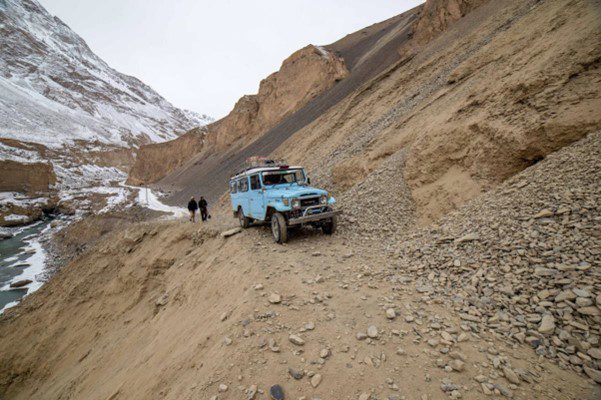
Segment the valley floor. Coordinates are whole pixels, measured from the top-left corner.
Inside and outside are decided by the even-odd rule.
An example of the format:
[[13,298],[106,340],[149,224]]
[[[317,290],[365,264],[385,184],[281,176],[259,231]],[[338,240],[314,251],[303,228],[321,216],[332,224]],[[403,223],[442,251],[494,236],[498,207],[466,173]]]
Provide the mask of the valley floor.
[[218,214],[206,225],[177,222],[138,223],[111,233],[55,275],[51,281],[0,318],[0,396],[12,399],[267,399],[270,385],[281,384],[288,399],[418,399],[503,397],[525,399],[593,399],[601,397],[601,273],[601,237],[599,229],[601,209],[601,133],[595,133],[551,155],[433,225],[415,230],[405,219],[412,211],[389,213],[383,204],[378,218],[342,201],[349,211],[338,234],[328,238],[310,229],[295,233],[287,246],[273,244],[267,227],[255,227],[225,239],[219,233],[236,223],[227,213]]

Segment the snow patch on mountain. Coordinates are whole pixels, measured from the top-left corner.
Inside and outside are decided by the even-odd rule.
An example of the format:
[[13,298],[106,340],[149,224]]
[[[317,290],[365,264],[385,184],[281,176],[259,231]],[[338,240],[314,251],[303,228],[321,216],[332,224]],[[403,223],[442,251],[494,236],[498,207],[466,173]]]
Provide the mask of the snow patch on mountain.
[[53,148],[71,145],[79,140],[90,141],[122,146],[135,146],[146,143],[170,140],[189,129],[209,123],[213,120],[207,116],[176,108],[147,85],[136,78],[118,72],[93,53],[84,40],[58,18],[51,15],[35,0],[0,0],[0,46],[2,53],[0,60],[0,137],[40,143]]

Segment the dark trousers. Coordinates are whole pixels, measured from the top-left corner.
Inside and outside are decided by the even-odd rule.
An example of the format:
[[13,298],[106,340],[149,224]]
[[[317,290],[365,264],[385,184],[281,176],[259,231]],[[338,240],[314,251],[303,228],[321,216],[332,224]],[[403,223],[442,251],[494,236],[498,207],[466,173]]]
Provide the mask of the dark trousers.
[[200,208],[201,217],[202,221],[206,221],[208,216],[208,213],[207,208]]

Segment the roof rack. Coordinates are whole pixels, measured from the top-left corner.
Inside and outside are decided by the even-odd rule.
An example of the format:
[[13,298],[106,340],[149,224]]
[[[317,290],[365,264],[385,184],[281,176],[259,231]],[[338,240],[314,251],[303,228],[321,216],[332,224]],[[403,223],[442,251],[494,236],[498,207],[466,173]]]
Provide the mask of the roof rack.
[[286,166],[286,165],[283,159],[277,159],[261,156],[253,156],[246,159],[244,167],[240,170],[236,172],[233,176],[236,176],[245,173],[245,172],[255,168],[268,167],[277,167]]
[[275,167],[285,165],[285,161],[282,159],[275,159],[267,157],[259,156],[253,156],[246,159],[245,169],[261,167]]

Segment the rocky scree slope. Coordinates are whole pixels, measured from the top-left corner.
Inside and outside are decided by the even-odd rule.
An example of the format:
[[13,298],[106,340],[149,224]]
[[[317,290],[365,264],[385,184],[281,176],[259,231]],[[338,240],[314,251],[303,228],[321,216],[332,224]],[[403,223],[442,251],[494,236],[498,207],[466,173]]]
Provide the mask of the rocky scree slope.
[[163,141],[175,138],[178,134],[211,121],[209,117],[176,108],[148,86],[136,78],[119,73],[94,54],[84,41],[57,17],[51,16],[36,0],[1,0],[0,5],[0,47],[3,53],[0,62],[0,136],[57,147],[72,144],[77,140],[127,146]]
[[50,282],[0,318],[0,393],[10,398],[57,398],[122,399],[265,398],[270,384],[282,384],[289,398],[304,397],[367,399],[408,397],[481,399],[486,395],[508,398],[594,399],[599,396],[600,344],[599,297],[600,293],[598,221],[601,217],[599,179],[601,147],[601,133],[596,133],[550,156],[440,221],[439,226],[406,233],[401,241],[392,243],[355,239],[344,226],[339,235],[328,238],[309,230],[297,233],[294,241],[283,247],[272,243],[267,228],[254,228],[227,239],[220,237],[221,221],[212,220],[212,226],[175,223],[146,223],[113,233],[61,270]]
[[511,178],[501,186],[470,202],[435,225],[409,234],[393,248],[391,257],[401,260],[397,267],[400,274],[409,272],[417,276],[416,287],[433,298],[444,296],[452,298],[451,306],[466,323],[496,332],[504,340],[528,344],[540,355],[553,359],[563,368],[585,373],[601,384],[601,233],[598,226],[601,213],[601,191],[597,183],[601,178],[601,132],[595,132],[571,146],[548,156],[544,161]]

